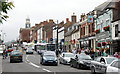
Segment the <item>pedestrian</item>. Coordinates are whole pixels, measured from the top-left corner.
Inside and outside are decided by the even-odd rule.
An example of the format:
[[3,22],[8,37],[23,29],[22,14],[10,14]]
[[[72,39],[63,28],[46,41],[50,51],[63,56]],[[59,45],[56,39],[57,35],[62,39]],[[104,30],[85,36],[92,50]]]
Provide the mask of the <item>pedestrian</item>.
[[106,51],[107,50],[103,50],[102,55],[103,56],[107,56]]
[[115,51],[114,57],[118,57],[118,53],[116,52]]
[[120,58],[120,51],[119,53],[117,58]]
[[76,54],[76,50],[75,47],[72,51],[73,54]]
[[7,52],[5,48],[3,51],[3,59],[6,59],[7,55],[7,53],[5,52]]

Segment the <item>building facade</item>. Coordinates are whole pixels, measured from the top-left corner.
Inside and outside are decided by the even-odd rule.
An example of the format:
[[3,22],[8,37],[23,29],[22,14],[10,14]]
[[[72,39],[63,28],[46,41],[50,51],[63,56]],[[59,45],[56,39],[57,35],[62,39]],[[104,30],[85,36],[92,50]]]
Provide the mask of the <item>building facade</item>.
[[95,8],[96,11],[97,9],[97,13],[96,24],[97,22],[96,27],[96,44],[97,50],[98,48],[101,52],[105,50],[107,52],[105,53],[112,54],[113,54],[112,43],[112,23],[111,23],[113,20],[113,9],[115,5],[115,2],[106,2],[102,4]]

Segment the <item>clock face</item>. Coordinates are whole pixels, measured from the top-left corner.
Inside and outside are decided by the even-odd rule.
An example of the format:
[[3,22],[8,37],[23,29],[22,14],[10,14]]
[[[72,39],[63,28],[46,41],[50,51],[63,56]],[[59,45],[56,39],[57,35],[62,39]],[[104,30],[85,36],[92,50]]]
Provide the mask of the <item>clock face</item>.
[[26,27],[29,28],[30,26],[30,24],[26,24]]

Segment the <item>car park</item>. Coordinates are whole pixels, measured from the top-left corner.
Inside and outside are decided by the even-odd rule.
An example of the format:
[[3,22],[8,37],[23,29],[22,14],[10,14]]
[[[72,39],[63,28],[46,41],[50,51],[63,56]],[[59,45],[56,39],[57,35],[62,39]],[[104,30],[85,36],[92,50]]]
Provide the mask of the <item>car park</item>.
[[72,57],[70,61],[70,66],[73,67],[77,68],[90,69],[90,63],[92,59],[90,56],[85,54],[86,53],[82,53],[80,54],[76,54],[73,59]]
[[91,60],[91,68],[90,66],[91,70],[91,73],[104,73],[102,74],[106,73],[106,70],[107,66],[109,66],[111,62],[117,59],[118,58],[112,57],[106,57],[103,56],[95,58],[92,62]]
[[40,60],[40,64],[45,65],[56,65],[57,67],[58,63],[58,60],[56,55],[54,51],[48,51],[44,52],[41,56]]
[[23,60],[23,56],[22,52],[19,51],[19,50],[15,50],[11,52],[10,55],[10,63],[17,61],[18,61],[22,62]]
[[74,57],[74,54],[69,52],[65,52],[61,53],[61,54],[59,58],[60,65],[61,64],[70,64],[70,59]]
[[120,59],[116,60],[114,60],[108,67],[107,65],[106,74],[114,74],[112,73],[116,74],[120,74]]

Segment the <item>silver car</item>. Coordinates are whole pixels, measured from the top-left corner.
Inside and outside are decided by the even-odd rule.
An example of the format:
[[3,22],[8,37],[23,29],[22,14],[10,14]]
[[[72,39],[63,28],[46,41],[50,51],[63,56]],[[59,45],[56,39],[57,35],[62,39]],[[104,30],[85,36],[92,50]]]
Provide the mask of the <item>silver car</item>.
[[74,57],[74,54],[69,52],[65,52],[61,54],[59,58],[60,65],[61,64],[70,64],[70,59]]

